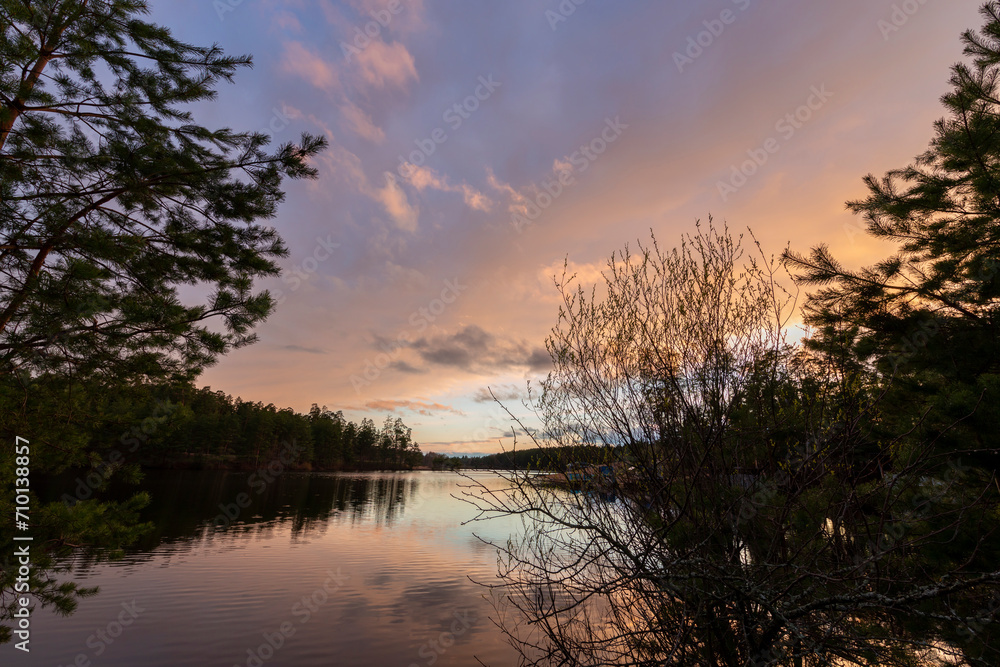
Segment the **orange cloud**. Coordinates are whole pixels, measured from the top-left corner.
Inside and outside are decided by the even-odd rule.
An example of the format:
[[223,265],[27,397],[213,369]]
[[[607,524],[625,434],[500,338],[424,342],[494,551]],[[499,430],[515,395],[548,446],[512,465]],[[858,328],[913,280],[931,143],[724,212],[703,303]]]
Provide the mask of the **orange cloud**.
[[455,192],[462,193],[464,201],[470,209],[486,212],[490,210],[493,202],[481,192],[467,184],[453,185],[448,182],[447,178],[439,175],[432,169],[428,167],[416,167],[409,164],[408,176],[407,180],[420,192],[428,188],[444,192]]

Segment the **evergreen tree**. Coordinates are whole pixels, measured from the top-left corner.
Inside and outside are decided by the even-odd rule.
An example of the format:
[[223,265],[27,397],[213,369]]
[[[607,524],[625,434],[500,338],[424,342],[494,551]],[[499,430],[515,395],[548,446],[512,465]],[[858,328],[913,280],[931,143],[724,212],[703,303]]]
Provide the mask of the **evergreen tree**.
[[[199,47],[176,40],[168,29],[143,20],[150,8],[144,0],[45,0],[30,3],[4,0],[0,1],[0,347],[0,372],[45,370],[132,378],[192,375],[229,349],[253,342],[252,328],[274,308],[269,294],[253,292],[253,280],[279,273],[274,260],[288,253],[274,229],[259,222],[272,217],[283,198],[282,180],[317,175],[307,161],[325,146],[324,139],[303,135],[300,145],[286,144],[268,153],[266,135],[199,126],[186,106],[216,98],[216,85],[252,63],[249,56],[225,56],[217,46]],[[184,305],[176,292],[179,285],[197,285],[211,292],[205,304]]]
[[973,382],[984,375],[1000,373],[1000,348],[997,344],[1000,304],[1000,100],[1000,3],[990,1],[981,9],[987,23],[980,34],[968,30],[963,37],[972,64],[955,64],[949,92],[941,98],[949,115],[935,123],[935,136],[928,149],[908,167],[888,172],[883,178],[867,175],[868,198],[847,203],[850,210],[865,217],[870,235],[897,244],[897,254],[857,272],[843,267],[822,244],[806,256],[787,252],[786,259],[803,283],[823,286],[810,297],[806,319],[826,334],[820,338],[827,347],[844,338],[861,361],[877,363],[884,374],[913,375],[927,369],[961,382]]
[[948,115],[935,123],[935,135],[928,149],[907,167],[888,172],[883,178],[867,175],[868,197],[847,203],[850,209],[865,218],[870,235],[897,244],[896,254],[874,265],[854,272],[842,266],[825,246],[818,246],[807,256],[787,252],[785,258],[803,284],[820,286],[807,302],[806,322],[819,328],[811,346],[856,369],[873,368],[893,383],[889,399],[898,405],[896,426],[920,427],[938,437],[942,449],[964,454],[964,464],[974,463],[993,473],[1000,462],[1000,240],[1000,22],[1000,3],[990,1],[981,8],[986,24],[979,34],[970,30],[962,36],[972,62],[954,65],[950,91],[942,99]]
[[[266,135],[200,126],[186,106],[215,99],[217,83],[231,81],[238,68],[251,66],[249,56],[226,57],[217,46],[201,47],[180,42],[165,28],[145,20],[149,4],[141,0],[0,0],[0,393],[5,437],[31,436],[34,474],[90,462],[100,480],[123,468],[102,458],[109,448],[135,453],[131,443],[166,458],[167,428],[135,431],[137,424],[158,424],[162,416],[150,414],[152,379],[190,379],[225,351],[253,342],[253,327],[273,310],[270,294],[253,290],[253,280],[279,273],[275,260],[288,253],[274,229],[261,223],[277,213],[284,179],[316,176],[308,160],[325,146],[324,139],[308,136],[268,152]],[[143,531],[136,518],[147,497],[142,493],[125,503],[82,502],[41,507],[34,514],[37,545],[32,592],[41,603],[68,613],[85,589],[56,581],[57,556],[78,545],[113,552]],[[5,446],[0,455],[0,509],[13,513],[13,451]],[[0,563],[0,622],[9,620],[13,607],[10,563]],[[195,286],[209,294],[204,304],[182,304],[177,291],[181,285]],[[0,530],[4,553],[13,553],[9,526]],[[0,625],[0,642],[10,637],[8,629]]]
[[[933,138],[927,150],[906,167],[888,172],[883,178],[867,175],[868,197],[847,203],[850,210],[864,217],[870,235],[896,244],[896,254],[857,272],[841,265],[825,245],[815,248],[808,256],[786,253],[786,260],[803,284],[820,286],[809,298],[805,321],[819,330],[809,345],[849,375],[875,371],[885,400],[875,429],[900,435],[892,453],[895,464],[923,456],[920,478],[948,491],[935,505],[952,513],[980,498],[982,503],[959,532],[945,532],[913,562],[927,573],[984,573],[984,583],[950,600],[951,608],[978,621],[964,625],[944,624],[914,630],[928,635],[936,633],[961,647],[968,660],[996,661],[997,647],[988,638],[999,631],[995,613],[996,563],[1000,556],[1000,503],[997,499],[997,468],[1000,463],[1000,2],[987,2],[981,11],[986,23],[980,32],[964,32],[965,53],[971,61],[953,66],[950,91],[941,98],[947,115],[935,123]],[[928,532],[942,528],[929,523]],[[891,466],[883,474],[898,474]]]

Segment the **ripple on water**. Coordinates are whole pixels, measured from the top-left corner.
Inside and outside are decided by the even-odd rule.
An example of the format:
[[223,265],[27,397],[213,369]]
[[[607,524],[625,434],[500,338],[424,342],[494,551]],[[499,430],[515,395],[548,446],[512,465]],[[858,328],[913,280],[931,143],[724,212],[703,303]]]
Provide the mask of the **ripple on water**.
[[[157,539],[114,563],[95,564],[80,558],[72,562],[72,578],[87,586],[100,585],[101,594],[81,601],[77,613],[65,619],[38,611],[39,664],[69,664],[79,652],[103,666],[246,665],[251,654],[284,625],[295,632],[264,665],[306,667],[317,665],[429,665],[432,654],[435,667],[476,665],[475,655],[496,666],[515,664],[512,653],[488,617],[492,610],[481,588],[467,578],[493,579],[497,553],[474,538],[474,531],[504,537],[516,529],[516,523],[461,525],[474,515],[469,505],[452,497],[464,482],[458,475],[435,473],[337,475],[290,475],[279,481],[230,527],[212,525],[221,505],[229,504],[241,488],[238,474],[214,480],[211,472],[177,478],[151,476],[153,503],[150,510],[159,531]],[[144,610],[98,658],[86,642],[99,629],[107,627],[133,598]],[[190,485],[191,505],[157,507],[156,482]],[[436,642],[444,636],[449,639],[446,651]]]

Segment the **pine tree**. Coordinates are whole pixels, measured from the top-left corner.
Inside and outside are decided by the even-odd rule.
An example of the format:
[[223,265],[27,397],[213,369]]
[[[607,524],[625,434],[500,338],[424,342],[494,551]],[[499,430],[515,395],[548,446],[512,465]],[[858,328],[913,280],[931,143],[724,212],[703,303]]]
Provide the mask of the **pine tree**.
[[969,382],[986,373],[1000,373],[1000,348],[997,344],[1000,307],[1000,3],[987,2],[981,10],[987,22],[980,35],[970,30],[962,36],[973,62],[954,65],[950,91],[942,99],[948,115],[935,123],[935,135],[927,151],[906,168],[889,171],[882,179],[870,174],[864,178],[870,194],[864,199],[847,203],[850,210],[865,217],[870,235],[897,244],[897,254],[861,271],[850,271],[837,261],[826,246],[817,246],[808,257],[788,252],[785,258],[803,283],[822,286],[809,300],[807,321],[825,332],[826,344],[845,332],[862,361],[878,362],[885,373],[903,375],[931,369],[954,380]]
[[[266,135],[200,126],[186,107],[215,99],[217,83],[231,81],[238,68],[251,66],[249,56],[227,57],[217,46],[199,47],[176,40],[167,29],[144,20],[149,4],[141,0],[0,0],[0,395],[17,409],[3,412],[4,437],[32,435],[34,473],[95,458],[108,439],[80,424],[104,422],[107,414],[74,412],[71,387],[86,388],[94,398],[115,396],[148,380],[187,380],[227,350],[253,342],[253,327],[270,313],[274,305],[268,292],[254,292],[254,280],[279,273],[275,260],[288,252],[274,229],[261,223],[277,214],[284,179],[316,176],[308,160],[325,146],[324,139],[303,135],[299,144],[285,144],[268,153]],[[149,497],[141,493],[125,503],[86,500],[72,505],[32,503],[36,545],[31,589],[34,599],[65,614],[73,610],[77,597],[95,592],[58,579],[57,557],[81,545],[112,553],[142,533],[137,514]],[[0,562],[0,643],[10,639],[15,569]],[[0,509],[13,513],[13,451],[7,446],[0,453]],[[191,285],[209,295],[204,304],[182,304],[178,288]],[[12,527],[0,528],[0,547],[13,554]],[[49,404],[57,406],[33,422],[34,433],[21,421]]]
[[[1000,461],[1000,227],[1000,2],[987,2],[982,9],[986,26],[978,33],[971,30],[962,35],[970,62],[954,65],[950,91],[942,99],[948,115],[935,123],[935,133],[928,149],[908,167],[888,172],[883,178],[867,175],[868,197],[847,203],[850,209],[865,218],[870,235],[897,244],[895,255],[857,272],[843,267],[824,245],[814,249],[808,257],[787,252],[785,259],[803,283],[820,286],[807,303],[806,321],[820,330],[811,345],[827,353],[849,351],[858,367],[874,368],[892,384],[901,425],[920,423],[927,429],[942,431],[942,443],[967,452],[966,458],[994,471]],[[958,420],[961,427],[945,429]]]
[[[325,146],[324,139],[303,135],[299,144],[285,144],[268,153],[266,135],[200,126],[186,106],[216,98],[216,84],[231,81],[237,69],[251,65],[250,56],[227,57],[217,46],[199,47],[176,40],[168,29],[145,21],[149,3],[139,0],[45,0],[30,3],[2,0],[0,4],[0,293],[0,373],[49,371],[134,379],[193,374],[230,349],[253,342],[252,328],[270,313],[274,303],[267,292],[253,292],[253,280],[279,273],[274,260],[288,253],[276,231],[260,222],[274,216],[283,197],[282,180],[316,176],[308,160]],[[210,293],[205,304],[182,304],[177,287],[192,284]]]
[[[964,32],[965,53],[971,61],[953,66],[949,92],[941,98],[947,115],[936,122],[930,147],[906,168],[892,170],[881,178],[866,175],[867,197],[848,203],[848,208],[865,219],[869,235],[896,244],[896,254],[857,272],[842,266],[825,246],[815,247],[808,256],[786,253],[785,260],[803,284],[818,286],[806,305],[806,321],[819,331],[809,344],[819,355],[858,377],[875,374],[884,404],[874,428],[895,436],[891,454],[895,466],[922,457],[918,480],[948,493],[933,504],[949,514],[966,513],[961,531],[941,531],[942,539],[923,548],[914,562],[923,572],[946,581],[954,572],[985,573],[983,583],[951,598],[950,609],[975,621],[913,627],[914,634],[938,635],[962,649],[966,659],[995,665],[997,624],[995,600],[997,581],[996,563],[1000,555],[1000,503],[997,499],[997,469],[1000,464],[1000,2],[988,2],[982,6],[985,27]],[[941,526],[928,521],[926,531],[941,530]],[[889,477],[897,472],[891,465],[882,472]],[[913,508],[925,507],[919,495]]]

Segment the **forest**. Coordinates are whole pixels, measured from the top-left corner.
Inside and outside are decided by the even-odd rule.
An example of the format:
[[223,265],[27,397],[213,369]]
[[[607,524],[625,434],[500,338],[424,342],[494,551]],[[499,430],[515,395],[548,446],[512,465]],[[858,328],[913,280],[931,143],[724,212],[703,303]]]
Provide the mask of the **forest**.
[[[387,416],[381,426],[366,417],[360,424],[347,420],[341,411],[334,412],[314,404],[307,415],[290,409],[249,401],[188,382],[123,385],[111,388],[95,384],[69,385],[55,377],[39,376],[20,386],[8,383],[0,386],[4,431],[24,434],[54,453],[51,460],[43,458],[45,469],[55,473],[68,468],[96,467],[110,476],[109,467],[216,468],[255,470],[275,459],[288,443],[294,443],[300,453],[295,467],[303,470],[404,469],[421,463],[424,458],[402,418]],[[63,443],[72,443],[78,448],[70,452]]]
[[532,447],[522,449],[513,449],[483,456],[454,456],[445,458],[444,466],[462,469],[540,471],[563,472],[567,465],[575,463],[600,464],[614,459],[615,453],[605,448],[593,445]]

